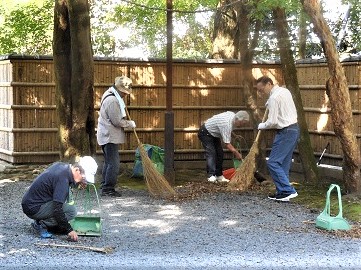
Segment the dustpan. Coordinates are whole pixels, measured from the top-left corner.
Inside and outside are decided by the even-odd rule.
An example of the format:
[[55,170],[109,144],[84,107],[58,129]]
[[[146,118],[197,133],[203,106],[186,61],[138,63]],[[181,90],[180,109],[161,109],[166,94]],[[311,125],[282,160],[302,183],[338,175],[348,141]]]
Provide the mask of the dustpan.
[[87,236],[101,236],[102,232],[102,227],[100,213],[100,204],[98,194],[95,185],[88,183],[86,188],[83,190],[78,190],[75,200],[79,214],[72,220],[70,222],[72,228],[76,231],[78,235]]
[[[342,213],[342,205],[340,188],[339,186],[335,184],[331,184],[328,191],[327,192],[326,199],[326,203],[325,207],[323,211],[316,219],[316,227],[327,230],[349,230],[351,227],[345,219],[343,218]],[[339,213],[335,216],[331,216],[330,213],[330,197],[331,191],[335,188],[337,189],[338,201]]]

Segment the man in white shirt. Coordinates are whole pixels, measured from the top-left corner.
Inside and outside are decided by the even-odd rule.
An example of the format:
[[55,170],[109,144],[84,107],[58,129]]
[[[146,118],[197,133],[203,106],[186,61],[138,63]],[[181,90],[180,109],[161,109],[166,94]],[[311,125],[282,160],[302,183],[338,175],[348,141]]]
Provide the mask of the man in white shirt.
[[199,130],[198,136],[205,150],[207,165],[207,180],[210,182],[228,182],[230,181],[223,176],[223,153],[222,140],[229,152],[232,152],[237,159],[241,159],[242,157],[241,153],[231,144],[231,135],[234,128],[243,126],[249,123],[249,114],[245,111],[240,111],[236,113],[228,111],[215,115],[207,120],[206,120]]
[[267,164],[271,176],[276,186],[276,194],[268,196],[269,199],[280,201],[287,201],[299,195],[289,181],[289,172],[292,160],[293,151],[297,145],[300,131],[297,122],[297,111],[291,94],[288,89],[274,85],[272,79],[266,76],[264,76],[257,79],[257,89],[258,93],[269,96],[266,105],[269,112],[266,122],[259,124],[258,129],[272,129],[277,130]]

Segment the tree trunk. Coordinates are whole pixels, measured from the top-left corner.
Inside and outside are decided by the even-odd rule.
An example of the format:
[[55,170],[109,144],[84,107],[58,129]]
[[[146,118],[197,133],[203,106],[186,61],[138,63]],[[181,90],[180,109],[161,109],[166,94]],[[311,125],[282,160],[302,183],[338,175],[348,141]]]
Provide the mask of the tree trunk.
[[297,72],[291,48],[288,25],[286,17],[285,10],[280,8],[277,8],[273,10],[277,38],[280,51],[281,64],[287,88],[290,90],[293,96],[297,110],[298,117],[298,121],[300,128],[300,141],[298,145],[299,152],[304,174],[306,181],[315,183],[318,182],[318,171],[308,131],[308,126],[305,117],[301,95],[298,83]]
[[[261,121],[262,117],[256,103],[257,98],[257,94],[254,88],[254,79],[252,71],[253,66],[252,62],[254,54],[254,50],[258,43],[259,33],[261,27],[261,23],[258,19],[254,23],[254,35],[253,39],[250,39],[250,33],[252,26],[251,20],[249,15],[250,13],[249,7],[247,5],[247,1],[242,1],[239,6],[238,27],[237,36],[239,36],[239,52],[241,61],[242,69],[242,84],[244,88],[244,94],[246,101],[247,107],[252,111],[251,117],[253,118],[253,122],[257,123]],[[260,146],[261,150],[256,158],[256,164],[257,170],[265,174],[269,174],[268,173],[266,162],[266,153],[265,148],[264,133],[261,133]]]
[[298,59],[305,59],[306,57],[306,49],[307,31],[307,24],[306,15],[302,9],[300,12],[300,16],[299,33],[299,44]]
[[360,194],[361,192],[361,178],[360,171],[361,165],[360,148],[357,143],[352,116],[352,110],[348,86],[344,71],[339,59],[336,49],[335,43],[328,26],[321,12],[319,0],[301,0],[306,13],[310,16],[311,20],[314,25],[314,30],[321,41],[324,52],[326,56],[330,77],[327,83],[327,87],[331,108],[331,113],[335,134],[340,141],[344,155],[343,172],[343,179],[345,184],[346,192]]
[[[258,43],[259,32],[261,25],[260,21],[256,20],[254,24],[254,36],[252,40],[250,40],[250,33],[252,25],[250,17],[250,12],[249,1],[245,0],[240,1],[226,7],[224,6],[234,2],[228,0],[220,1],[219,7],[224,7],[221,11],[217,11],[214,22],[213,55],[212,53],[213,58],[230,59],[240,59],[242,67],[242,79],[243,91],[247,107],[252,111],[251,116],[255,122],[259,122],[262,118],[258,109],[256,102],[256,93],[254,90],[254,78],[252,72],[253,65],[252,64],[254,50]],[[257,166],[258,170],[264,173],[267,173],[265,158],[265,151],[261,151],[257,159]],[[265,143],[263,139],[261,139],[261,148],[264,148]]]
[[90,155],[95,153],[95,132],[94,111],[93,88],[93,57],[90,36],[90,27],[89,6],[87,0],[71,1],[55,1],[54,16],[54,25],[53,48],[56,90],[57,109],[59,121],[60,154],[62,159],[68,160],[77,156],[84,155]]
[[237,47],[237,41],[235,39],[237,28],[237,13],[233,5],[229,5],[231,2],[231,0],[221,0],[218,7],[225,7],[221,9],[217,9],[215,16],[214,22],[213,41],[212,58],[217,59],[237,59],[238,48]]

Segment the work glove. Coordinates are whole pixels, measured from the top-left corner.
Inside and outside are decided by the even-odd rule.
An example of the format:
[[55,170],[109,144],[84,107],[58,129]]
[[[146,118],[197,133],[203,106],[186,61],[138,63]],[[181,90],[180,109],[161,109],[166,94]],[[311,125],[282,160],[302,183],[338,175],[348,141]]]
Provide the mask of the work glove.
[[258,130],[260,130],[265,129],[265,125],[266,127],[265,123],[260,123],[258,126]]
[[128,127],[130,128],[134,128],[132,129],[136,128],[136,126],[135,122],[131,120],[132,121],[128,121]]

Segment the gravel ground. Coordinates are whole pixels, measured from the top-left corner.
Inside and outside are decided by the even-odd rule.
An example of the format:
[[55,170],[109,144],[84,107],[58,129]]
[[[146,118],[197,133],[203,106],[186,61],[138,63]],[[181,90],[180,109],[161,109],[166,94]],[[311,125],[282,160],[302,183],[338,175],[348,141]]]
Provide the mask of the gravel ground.
[[[30,226],[31,220],[22,213],[20,203],[23,194],[31,181],[1,182],[0,184],[1,198],[0,269],[76,269],[80,267],[91,269],[305,269],[361,269],[361,239],[340,238],[320,231],[312,224],[303,221],[314,220],[318,214],[313,212],[294,203],[277,203],[260,196],[230,193],[205,194],[193,200],[167,201],[150,197],[146,191],[124,190],[122,198],[101,198],[102,237],[81,237],[78,243],[67,242],[63,235],[50,240],[40,240]],[[112,247],[114,252],[105,254],[75,248],[38,246],[37,243],[50,243],[99,247]]]

